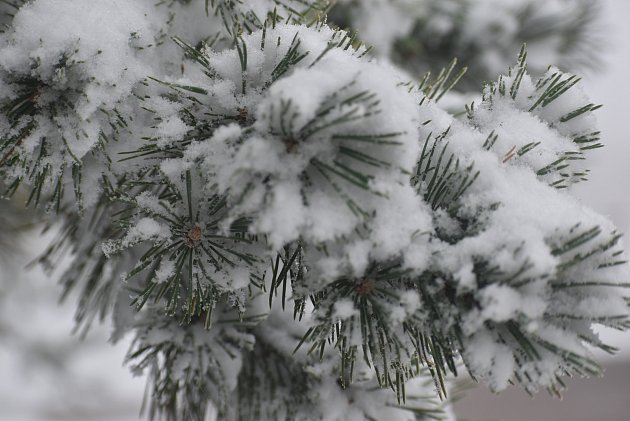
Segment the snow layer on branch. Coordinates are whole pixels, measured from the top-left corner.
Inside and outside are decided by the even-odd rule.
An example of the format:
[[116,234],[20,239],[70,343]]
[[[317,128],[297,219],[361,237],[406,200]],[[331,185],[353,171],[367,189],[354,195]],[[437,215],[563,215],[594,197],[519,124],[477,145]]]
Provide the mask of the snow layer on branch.
[[[420,98],[400,85],[404,80],[389,66],[359,58],[361,52],[337,46],[343,35],[323,26],[316,29],[292,25],[279,25],[243,37],[238,48],[218,53],[208,52],[207,59],[212,79],[194,83],[209,94],[198,99],[218,116],[229,116],[236,121],[218,128],[209,139],[190,145],[184,153],[184,159],[164,162],[161,169],[171,177],[178,178],[182,168],[191,168],[198,161],[209,183],[218,185],[219,193],[228,195],[229,216],[224,227],[240,216],[252,217],[250,232],[265,235],[274,250],[299,238],[306,244],[326,244],[338,252],[334,258],[324,256],[313,263],[313,268],[331,278],[349,268],[361,273],[369,259],[388,259],[399,255],[403,249],[410,246],[415,233],[430,229],[431,220],[421,201],[409,184],[408,178],[419,152],[418,131],[421,116],[417,106]],[[189,85],[193,82],[186,79],[172,82],[180,86]],[[356,236],[368,220],[372,228]],[[406,218],[406,225],[396,223],[402,218]],[[370,247],[360,246],[368,239]],[[243,70],[245,53],[247,68]]]
[[[154,5],[144,2],[105,1],[89,7],[75,0],[37,1],[25,7],[17,16],[14,28],[1,37],[0,92],[11,101],[2,111],[3,144],[18,148],[12,163],[27,156],[27,166],[11,168],[13,177],[40,176],[32,167],[41,163],[70,189],[76,183],[88,189],[95,207],[85,209],[86,224],[77,223],[77,213],[59,205],[68,235],[52,247],[55,251],[71,245],[80,257],[69,271],[67,285],[88,284],[78,318],[85,318],[89,307],[107,308],[116,296],[117,335],[135,328],[137,370],[151,370],[158,413],[176,398],[183,418],[204,408],[208,399],[226,406],[240,399],[239,411],[260,409],[239,396],[272,396],[264,401],[271,420],[295,408],[305,417],[413,419],[382,386],[405,385],[409,395],[434,389],[418,362],[431,366],[437,384],[460,354],[472,373],[498,391],[516,379],[531,391],[541,386],[556,388],[558,373],[597,374],[585,344],[602,345],[589,328],[595,322],[619,328],[627,327],[628,309],[619,284],[629,276],[614,226],[560,189],[584,178],[585,169],[577,160],[599,143],[591,112],[596,109],[574,85],[575,77],[553,69],[537,82],[525,73],[524,54],[517,67],[486,90],[482,102],[470,110],[468,121],[458,121],[416,91],[394,67],[365,58],[366,49],[354,46],[350,36],[322,24],[313,26],[259,22],[229,42],[216,17],[202,14],[202,0]],[[272,3],[216,2],[215,7],[228,7],[241,18],[269,12]],[[372,3],[378,11],[393,3],[414,20],[411,1]],[[129,315],[129,293],[117,281],[122,277],[133,292],[138,316]],[[409,19],[382,39],[388,42],[413,26]],[[482,36],[492,18],[466,33]],[[507,20],[500,31],[511,35],[518,20]],[[446,20],[435,19],[436,30],[449,31]],[[278,309],[295,303],[296,315]],[[278,367],[279,379],[268,375],[267,368]],[[347,361],[356,364],[353,380],[348,372]],[[167,45],[167,34],[184,34]],[[311,348],[322,352],[319,360],[306,351]],[[120,4],[129,10],[123,19],[118,12]],[[62,179],[64,166],[76,171]],[[69,30],[59,31],[56,15]]]
[[599,108],[589,100],[578,84],[579,79],[575,76],[551,67],[538,81],[533,81],[526,71],[526,66],[523,62],[511,70],[508,76],[501,76],[498,82],[490,85],[485,90],[483,100],[479,106],[472,105],[468,115],[470,122],[493,142],[489,149],[497,154],[504,164],[528,166],[542,179],[557,188],[565,188],[572,184],[585,180],[588,172],[585,162],[585,153],[592,149],[601,147],[599,133],[596,129],[596,120],[593,112]]
[[[328,348],[321,358],[301,348],[295,353],[291,344],[304,334],[311,321],[308,315],[302,322],[296,321],[289,312],[283,311],[276,305],[266,321],[255,329],[257,345],[253,350],[259,364],[245,367],[251,376],[266,384],[274,384],[273,379],[266,375],[265,366],[279,365],[292,374],[284,381],[274,387],[264,387],[266,403],[261,404],[244,395],[240,404],[243,416],[259,405],[258,416],[277,417],[290,406],[296,419],[305,420],[318,419],[330,421],[341,421],[351,419],[383,419],[399,421],[410,421],[418,419],[417,415],[422,416],[429,414],[447,419],[453,419],[448,405],[434,397],[434,384],[427,371],[423,370],[414,378],[406,381],[407,402],[397,402],[395,397],[388,388],[379,388],[373,370],[359,357],[353,362],[355,375],[353,383],[346,379],[340,380],[338,350]],[[268,350],[262,354],[255,352],[258,346]],[[290,405],[284,406],[281,402],[285,399],[290,399]],[[243,390],[247,390],[252,384],[248,383]],[[302,388],[305,383],[311,385],[306,389]],[[346,382],[342,388],[339,381]]]
[[127,233],[123,239],[119,242],[109,242],[103,245],[103,251],[108,257],[123,249],[131,247],[141,242],[154,239],[161,243],[171,237],[172,235],[167,225],[161,224],[154,219],[145,217],[138,220],[138,221],[135,225],[128,229]]
[[[54,90],[79,89],[84,95],[74,108],[80,118],[86,119],[100,107],[113,108],[119,100],[129,94],[134,84],[145,77],[149,70],[137,59],[136,47],[151,43],[155,30],[145,16],[146,10],[141,2],[122,0],[118,1],[104,0],[96,4],[66,0],[34,1],[21,8],[14,18],[11,31],[4,35],[3,46],[0,56],[3,70],[15,77],[34,78],[50,85]],[[51,97],[40,97],[37,104],[44,107],[57,99],[51,92]]]
[[[128,251],[136,246],[141,248],[153,247],[153,259],[160,264],[147,272],[151,284],[166,284],[176,292],[182,277],[181,271],[185,268],[188,294],[197,297],[231,293],[231,303],[244,311],[244,293],[250,285],[251,280],[261,278],[267,265],[262,259],[265,249],[256,239],[248,238],[244,230],[233,225],[227,233],[221,233],[218,226],[224,217],[226,211],[224,202],[220,197],[199,189],[199,178],[175,179],[165,192],[179,199],[174,204],[157,195],[145,192],[127,200],[136,206],[136,210],[129,218],[124,235],[121,239],[105,243],[102,250],[109,255]],[[142,258],[134,268],[136,272],[145,270],[151,260]],[[192,305],[191,301],[185,300],[183,307]]]
[[[317,296],[309,342],[328,341],[332,326],[348,338],[346,344],[392,378],[412,366],[417,333],[435,335],[434,341],[459,344],[456,350],[443,350],[448,359],[459,350],[474,374],[498,390],[517,378],[531,391],[541,386],[557,387],[555,376],[564,369],[579,373],[596,371],[582,342],[599,343],[588,330],[594,320],[616,326],[629,315],[624,301],[615,287],[597,288],[596,299],[570,285],[580,280],[614,286],[628,274],[617,266],[621,246],[610,222],[590,211],[560,189],[580,179],[582,170],[572,159],[595,144],[592,111],[596,108],[573,86],[575,79],[554,69],[536,83],[525,73],[524,54],[518,67],[489,87],[481,104],[470,111],[469,120],[461,123],[432,104],[408,89],[399,73],[385,65],[359,57],[363,53],[337,44],[343,36],[325,27],[279,25],[241,37],[236,48],[217,52],[209,48],[188,51],[203,71],[165,80],[164,85],[183,94],[159,112],[165,122],[183,115],[168,108],[185,110],[187,117],[179,135],[199,133],[193,142],[182,142],[181,156],[160,161],[161,175],[180,191],[166,208],[183,218],[186,214],[184,174],[193,173],[193,202],[213,194],[225,198],[225,208],[210,225],[209,235],[226,235],[234,222],[244,218],[249,235],[266,238],[251,255],[266,256],[285,246],[287,254],[298,240],[301,266],[291,266],[295,297]],[[395,339],[396,347],[367,347],[361,320],[378,320],[378,328]],[[238,286],[248,285],[243,274],[232,271],[212,282],[233,293],[229,278]],[[178,147],[177,135],[160,145],[166,152]],[[561,352],[575,353],[577,363],[566,363]],[[565,162],[573,169],[568,177],[563,176]],[[186,239],[191,226],[180,230]],[[597,311],[605,301],[609,304],[603,312]],[[156,125],[156,139],[164,132]]]
[[[474,161],[479,176],[448,216],[441,214],[439,223],[451,226],[445,231],[438,226],[438,236],[447,242],[436,246],[434,269],[445,274],[443,282],[427,287],[437,291],[449,284],[457,291],[458,307],[440,306],[441,320],[445,327],[455,322],[463,335],[463,357],[471,372],[497,390],[505,388],[514,373],[530,392],[540,387],[561,388],[554,377],[567,367],[581,374],[598,372],[583,341],[598,345],[599,341],[589,329],[594,321],[615,325],[628,317],[628,307],[618,285],[630,276],[627,267],[618,260],[622,247],[613,225],[608,219],[586,208],[568,193],[545,184],[527,165],[517,165],[487,146],[489,137],[476,132],[479,126],[487,133],[496,128],[500,142],[501,134],[516,143],[517,136],[535,134],[547,151],[553,151],[554,142],[562,142],[562,137],[539,118],[546,110],[530,114],[505,109],[505,101],[513,103],[509,98],[497,95],[482,112],[488,119],[472,120],[478,127],[467,127],[455,121],[444,140],[448,150],[461,159]],[[562,351],[575,355],[574,364],[569,364],[561,357]],[[567,100],[570,108],[584,100],[577,91],[578,101]],[[531,95],[525,94],[515,101],[536,101]],[[607,285],[597,288],[596,299],[590,287],[598,284]],[[519,112],[520,123],[510,118],[514,112]],[[467,300],[471,300],[476,304],[465,311]],[[454,223],[461,224],[461,230],[449,225]],[[577,121],[577,127],[583,130],[582,122]],[[495,117],[502,122],[495,125]],[[608,302],[604,307],[600,298]],[[524,80],[524,86],[533,86]]]
[[[122,118],[117,108],[123,108],[136,85],[152,72],[142,57],[143,49],[152,44],[161,22],[153,23],[147,16],[149,6],[145,2],[104,0],[94,4],[67,0],[31,1],[18,10],[10,28],[0,38],[0,75],[6,120],[0,122],[6,142],[5,160],[20,158],[7,172],[9,180],[22,180],[36,185],[37,194],[55,194],[57,203],[61,203],[64,189],[75,190],[75,200],[81,206],[89,206],[96,198],[99,189],[95,185],[106,165],[91,158],[97,149],[101,151],[108,136],[114,135]],[[74,182],[68,173],[87,163],[94,165],[94,171],[85,171],[82,179],[74,175]]]

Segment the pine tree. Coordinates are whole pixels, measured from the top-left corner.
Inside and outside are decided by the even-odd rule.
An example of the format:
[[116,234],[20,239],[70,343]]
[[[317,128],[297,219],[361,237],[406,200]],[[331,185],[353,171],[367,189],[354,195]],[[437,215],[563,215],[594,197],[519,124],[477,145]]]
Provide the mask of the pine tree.
[[[596,55],[598,44],[597,18],[600,3],[585,0],[404,0],[338,0],[338,4],[331,12],[331,20],[341,27],[357,30],[365,42],[373,46],[376,54],[388,57],[417,77],[429,71],[435,72],[447,67],[453,58],[457,58],[460,64],[468,68],[455,90],[477,92],[481,82],[492,81],[513,64],[515,53],[526,42],[530,51],[529,69],[537,74],[543,73],[550,64],[567,69],[587,69],[598,62]],[[396,20],[397,24],[387,26],[380,24],[382,19]]]
[[[221,419],[257,420],[440,419],[450,417],[448,376],[465,371],[497,392],[516,382],[532,394],[542,388],[559,395],[564,387],[562,376],[601,374],[589,351],[593,346],[614,352],[590,330],[594,323],[624,330],[630,326],[625,286],[629,275],[619,234],[608,220],[581,205],[571,194],[571,186],[588,178],[588,151],[602,146],[593,115],[597,108],[580,89],[578,77],[554,67],[529,69],[525,46],[513,66],[494,76],[481,34],[466,60],[474,72],[466,80],[454,62],[430,54],[458,53],[467,25],[458,19],[474,7],[468,2],[403,1],[341,2],[294,0],[164,0],[108,0],[87,3],[76,0],[37,0],[10,4],[0,44],[0,169],[5,197],[18,196],[60,232],[39,261],[50,268],[68,252],[76,256],[62,278],[63,294],[79,290],[76,321],[82,329],[111,315],[115,340],[129,333],[135,338],[126,361],[133,371],[147,376],[149,418],[202,420],[212,407]],[[495,22],[511,30],[505,51],[532,37],[564,40],[558,50],[559,65],[576,64],[575,52],[584,47],[580,26],[534,1],[519,1]],[[419,13],[374,52],[364,45],[379,10],[392,17],[413,9]],[[495,78],[461,116],[452,116],[439,102],[462,79],[467,89],[484,81],[480,74]],[[442,22],[452,22],[447,49],[430,50],[428,33]],[[510,28],[513,16],[557,24],[549,33]],[[431,69],[435,75],[416,79],[389,62],[389,56],[415,73]],[[566,1],[582,20],[593,12],[586,2]],[[359,33],[337,29],[352,24]]]

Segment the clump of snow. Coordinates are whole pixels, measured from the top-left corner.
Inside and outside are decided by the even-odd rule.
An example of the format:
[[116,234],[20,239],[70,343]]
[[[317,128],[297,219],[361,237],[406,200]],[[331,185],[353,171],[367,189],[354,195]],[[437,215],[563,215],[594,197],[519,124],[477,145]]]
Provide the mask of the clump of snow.
[[467,350],[463,356],[467,366],[478,376],[487,381],[491,389],[495,391],[500,391],[504,389],[508,386],[511,379],[516,368],[514,359],[512,355],[509,347],[498,342],[496,338],[492,337],[489,333],[483,331],[472,336],[467,344]]
[[103,244],[103,252],[109,256],[119,251],[133,246],[138,243],[152,239],[158,242],[163,242],[171,238],[172,234],[168,226],[160,223],[154,219],[145,217],[138,220],[136,224],[129,228],[125,236],[122,240],[117,242],[111,241]]
[[[70,170],[90,161],[89,153],[102,146],[104,140],[116,133],[114,116],[121,117],[116,109],[131,96],[135,86],[151,72],[143,58],[143,50],[152,44],[158,27],[146,16],[150,10],[145,2],[104,0],[96,4],[66,0],[30,1],[18,10],[9,29],[0,36],[0,74],[6,94],[2,98],[3,107],[10,109],[7,125],[18,131],[10,135],[16,144],[10,153],[25,161],[24,165],[15,167],[7,174],[9,179],[43,183],[42,192],[62,191],[61,186],[67,184],[67,190],[74,190]],[[87,197],[76,197],[80,205],[89,206],[94,198],[89,187]]]
[[171,277],[175,275],[175,262],[171,260],[165,260],[167,259],[161,261],[159,268],[155,271],[155,283],[164,283],[168,281]]
[[[199,99],[218,114],[232,116],[241,125],[229,124],[217,129],[209,139],[190,145],[184,152],[184,158],[163,163],[162,168],[171,179],[179,177],[182,168],[191,168],[193,162],[199,162],[210,183],[217,184],[220,193],[228,195],[231,216],[222,224],[226,228],[236,217],[252,215],[251,234],[265,234],[271,246],[276,249],[295,240],[316,244],[339,241],[343,236],[350,236],[368,221],[373,220],[368,236],[372,245],[371,249],[351,245],[340,249],[336,263],[326,258],[329,278],[336,276],[349,265],[361,272],[364,266],[352,262],[392,258],[411,245],[414,233],[428,229],[431,220],[407,180],[419,152],[418,129],[420,116],[416,105],[418,98],[398,85],[404,80],[388,66],[358,58],[355,50],[328,47],[340,35],[325,27],[315,29],[292,25],[277,25],[272,29],[256,32],[241,39],[246,46],[248,67],[261,69],[257,72],[243,71],[238,51],[207,52],[214,79],[202,85],[209,94]],[[300,59],[279,77],[278,69],[291,53]],[[408,225],[397,224],[399,218],[407,218]],[[346,243],[363,243],[361,238]],[[321,267],[320,263],[313,262],[313,268]],[[264,35],[266,42],[263,49],[261,39]],[[190,82],[183,80],[176,83],[183,85]]]
[[523,68],[518,67],[511,70],[510,76],[500,78],[498,83],[490,85],[485,92],[483,101],[477,106],[473,105],[469,114],[470,121],[488,138],[496,137],[490,149],[496,153],[502,164],[527,166],[543,179],[554,186],[562,188],[585,179],[588,172],[585,164],[584,152],[598,146],[599,134],[595,129],[596,121],[592,111],[583,107],[595,108],[579,86],[571,86],[577,81],[576,77],[553,68],[535,82],[527,73],[523,73],[520,79],[517,75]]
[[334,319],[348,319],[355,316],[359,314],[353,302],[347,299],[337,301],[334,305],[333,314]]
[[[145,16],[146,10],[142,2],[104,0],[95,5],[68,0],[33,1],[19,9],[13,20],[11,30],[3,36],[3,45],[0,55],[3,70],[16,76],[32,68],[28,75],[50,85],[55,90],[81,90],[84,94],[73,108],[84,121],[100,107],[111,109],[122,98],[129,95],[134,84],[146,77],[148,70],[138,58],[134,43],[139,45],[152,43],[154,28]],[[39,98],[41,107],[55,100],[55,95]]]

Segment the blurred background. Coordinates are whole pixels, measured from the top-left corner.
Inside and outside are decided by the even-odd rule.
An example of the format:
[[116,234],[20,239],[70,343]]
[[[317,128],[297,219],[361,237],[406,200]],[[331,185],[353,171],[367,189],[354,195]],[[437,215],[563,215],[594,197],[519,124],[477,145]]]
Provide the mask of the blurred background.
[[[83,341],[78,333],[72,334],[74,309],[72,296],[62,307],[57,304],[60,290],[56,283],[37,266],[25,267],[43,249],[42,235],[36,227],[24,227],[25,237],[6,248],[10,251],[0,258],[0,421],[45,420],[137,420],[144,392],[144,378],[134,378],[122,364],[128,345],[124,340],[113,346],[108,343],[109,327],[96,324]],[[599,26],[599,35],[604,39],[602,56],[606,65],[586,73],[584,86],[594,102],[606,105],[598,114],[606,147],[591,154],[593,161],[590,183],[579,184],[575,191],[585,204],[610,217],[630,239],[630,105],[630,0],[592,0],[601,3],[603,11]],[[622,350],[617,356],[597,355],[607,369],[604,379],[570,379],[562,402],[543,393],[531,398],[518,388],[510,389],[498,396],[464,381],[465,393],[454,405],[461,421],[630,421],[630,336],[604,330],[606,341]]]

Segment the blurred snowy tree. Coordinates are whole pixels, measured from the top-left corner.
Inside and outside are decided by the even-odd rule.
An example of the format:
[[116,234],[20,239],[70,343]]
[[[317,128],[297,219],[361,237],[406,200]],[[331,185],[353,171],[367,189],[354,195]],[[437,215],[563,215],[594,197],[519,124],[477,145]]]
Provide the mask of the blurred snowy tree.
[[[429,71],[437,72],[448,66],[454,57],[469,69],[455,89],[476,92],[481,82],[493,80],[513,64],[515,53],[525,42],[530,52],[529,69],[539,77],[552,64],[566,71],[592,68],[596,63],[599,35],[596,28],[600,4],[589,0],[339,0],[331,12],[331,20],[341,27],[357,31],[360,39],[373,47],[377,55],[388,57],[414,75],[419,76]],[[397,22],[392,25],[384,25],[383,21]]]
[[[0,38],[0,170],[6,198],[24,193],[26,205],[60,230],[39,261],[49,269],[69,253],[75,257],[61,278],[65,295],[78,291],[77,325],[86,330],[94,320],[112,316],[115,341],[130,332],[135,338],[126,360],[134,372],[148,375],[148,413],[151,418],[202,420],[212,407],[221,419],[421,420],[449,418],[447,375],[463,368],[497,392],[516,382],[532,393],[542,388],[559,395],[565,375],[595,375],[601,372],[589,353],[592,345],[613,352],[590,330],[594,323],[625,330],[630,324],[624,289],[629,275],[619,236],[610,222],[573,199],[569,187],[587,179],[587,152],[601,146],[593,114],[599,107],[588,100],[572,74],[537,65],[549,59],[576,64],[574,53],[585,46],[573,18],[565,23],[559,4],[575,4],[575,17],[591,16],[583,1],[442,2],[420,1],[343,2],[332,13],[339,23],[355,26],[383,57],[377,60],[354,34],[328,27],[325,16],[332,3],[301,0],[190,0],[186,1],[108,0],[89,4],[76,0],[35,0],[6,15],[7,28]],[[441,108],[441,100],[463,75],[446,57],[460,53],[474,70],[469,83],[493,79],[462,121]],[[542,37],[557,40],[552,54],[535,61],[534,76],[528,72],[526,51],[515,44]],[[389,56],[414,72],[445,65],[437,75],[415,80],[387,60]],[[534,25],[518,26],[525,20],[559,23],[537,33]],[[490,21],[483,11],[500,3],[505,11]],[[519,56],[516,65],[509,69],[504,55]],[[397,28],[383,37],[384,26]]]

